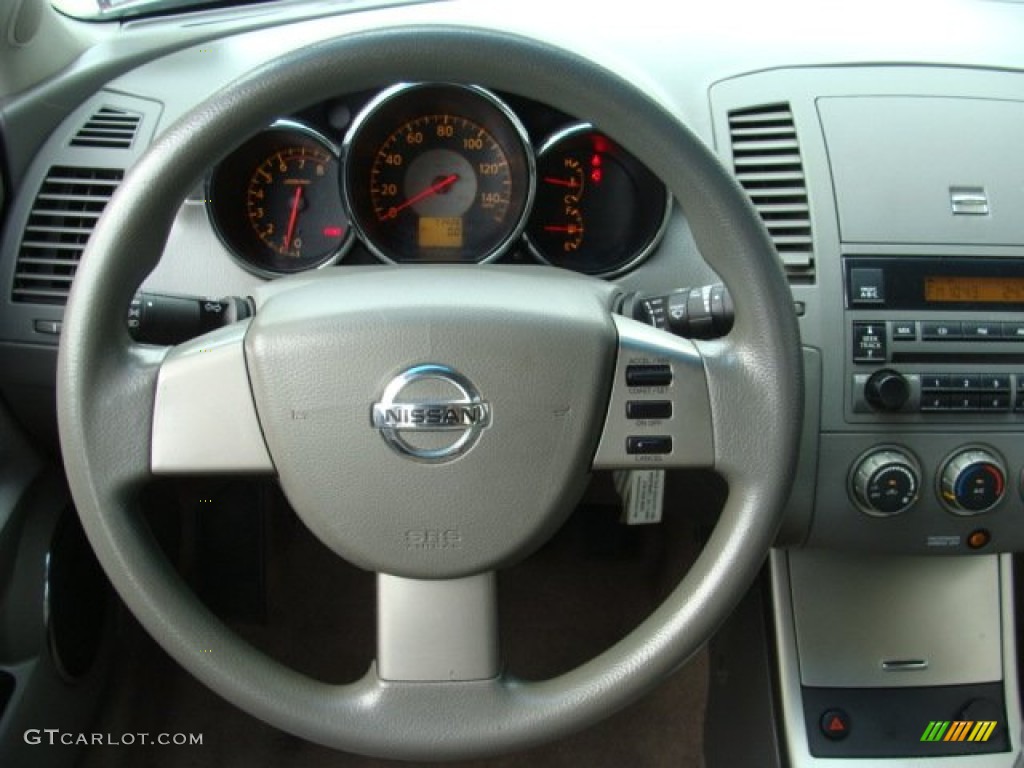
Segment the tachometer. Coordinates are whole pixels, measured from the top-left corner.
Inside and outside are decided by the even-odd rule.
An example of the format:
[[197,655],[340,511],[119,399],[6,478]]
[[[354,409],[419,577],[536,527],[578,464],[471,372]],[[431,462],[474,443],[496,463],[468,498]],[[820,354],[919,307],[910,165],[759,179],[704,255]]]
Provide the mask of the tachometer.
[[272,275],[296,272],[329,264],[340,256],[351,241],[349,221],[338,190],[339,164],[336,150],[325,138],[306,126],[288,121],[280,121],[248,141],[219,164],[212,174],[208,188],[208,209],[216,230],[231,252],[247,269],[262,274]]
[[368,247],[381,259],[391,262],[481,262],[497,258],[521,233],[533,194],[533,161],[522,125],[506,106],[492,94],[480,88],[454,85],[408,84],[390,89],[373,101],[355,121],[345,143],[345,197],[353,217],[353,224]]

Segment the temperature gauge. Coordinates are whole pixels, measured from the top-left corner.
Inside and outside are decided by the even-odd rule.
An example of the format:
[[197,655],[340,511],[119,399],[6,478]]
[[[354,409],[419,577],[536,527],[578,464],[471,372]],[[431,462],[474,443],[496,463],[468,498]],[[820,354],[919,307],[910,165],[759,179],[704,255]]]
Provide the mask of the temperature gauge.
[[623,149],[587,124],[577,124],[553,136],[541,147],[537,160],[537,189],[534,207],[526,231],[527,242],[535,257],[542,262],[588,274],[608,276],[618,274],[634,266],[649,254],[661,239],[667,220],[670,199],[666,187],[643,165]]

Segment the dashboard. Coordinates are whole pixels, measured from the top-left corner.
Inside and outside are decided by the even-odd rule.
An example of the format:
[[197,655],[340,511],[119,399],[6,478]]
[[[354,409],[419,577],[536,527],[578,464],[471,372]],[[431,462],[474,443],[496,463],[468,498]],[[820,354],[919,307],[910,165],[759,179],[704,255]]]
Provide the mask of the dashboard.
[[[785,273],[802,344],[803,433],[772,567],[787,739],[796,762],[876,756],[883,736],[838,736],[817,723],[824,713],[901,709],[928,718],[934,689],[953,702],[964,684],[993,686],[1003,714],[1019,721],[1007,553],[1024,551],[1024,48],[1024,6],[1010,2],[862,3],[839,9],[795,1],[777,4],[722,3],[693,13],[679,27],[643,12],[604,15],[581,3],[507,15],[480,3],[349,4],[287,3],[125,21],[37,94],[9,94],[2,107],[6,183],[0,186],[0,394],[35,441],[56,449],[54,383],[64,308],[93,226],[143,153],[209,97],[270,59],[350,33],[395,23],[505,30],[568,50],[637,85],[713,150],[760,217]],[[371,87],[350,85],[339,70],[337,91],[299,109],[285,108],[245,141],[224,143],[218,161],[198,174],[186,199],[167,202],[176,212],[159,263],[137,288],[144,295],[180,299],[188,312],[219,316],[303,273],[338,276],[428,264],[487,270],[540,265],[596,277],[637,300],[635,317],[665,329],[727,300],[696,243],[688,214],[661,181],[656,157],[625,134],[613,140],[591,114],[559,111],[553,92],[497,89],[471,70],[460,81],[383,78]],[[955,628],[932,596],[948,586],[966,614]],[[1006,734],[997,745],[950,745],[948,754],[1009,750]],[[687,498],[669,487],[664,506],[686,509]],[[146,311],[142,301],[125,309],[129,328]]]
[[[895,33],[914,16],[893,16],[892,37],[880,41],[887,64],[866,63],[852,29],[867,33],[869,14],[852,14],[844,31],[797,4],[805,23],[825,31],[815,37],[798,28],[782,33],[784,40],[752,40],[740,57],[727,59],[698,41],[714,39],[727,20],[711,12],[682,33],[655,30],[648,24],[539,25],[520,17],[510,27],[603,60],[677,113],[731,167],[768,229],[787,273],[804,344],[807,395],[804,444],[781,543],[918,553],[1010,550],[1024,545],[1024,529],[1012,522],[1022,500],[1024,385],[1019,277],[1024,261],[1022,218],[1009,212],[1024,210],[1022,158],[1015,139],[1024,129],[1019,49],[1006,33],[1018,8],[986,2],[968,10],[955,5],[911,45]],[[565,114],[549,106],[544,93],[496,92],[470,75],[465,82],[385,82],[353,92],[340,72],[336,95],[285,113],[240,144],[228,146],[181,203],[160,263],[139,288],[151,294],[214,298],[249,296],[278,275],[377,264],[454,263],[546,264],[616,281],[623,291],[650,296],[719,282],[694,243],[687,217],[651,168],[634,159],[635,148],[609,140],[588,114]],[[173,31],[175,43],[80,87],[74,76],[60,82],[77,100],[45,139],[30,131],[12,132],[33,151],[12,154],[13,195],[7,204],[0,265],[0,350],[5,372],[0,385],[35,433],[52,432],[52,411],[39,402],[52,377],[63,305],[90,229],[125,174],[162,131],[220,87],[270,57],[345,32],[396,19],[413,23],[490,23],[485,9],[445,2],[293,19],[285,36],[259,13],[206,11],[203,26],[186,17],[125,23],[124,44]],[[986,46],[950,48],[946,30],[960,17],[985,26]],[[678,49],[680,33],[691,45],[683,68],[666,51]],[[7,119],[44,118],[14,101]],[[751,12],[751,22],[779,30],[769,13]],[[962,499],[976,481],[985,503]]]

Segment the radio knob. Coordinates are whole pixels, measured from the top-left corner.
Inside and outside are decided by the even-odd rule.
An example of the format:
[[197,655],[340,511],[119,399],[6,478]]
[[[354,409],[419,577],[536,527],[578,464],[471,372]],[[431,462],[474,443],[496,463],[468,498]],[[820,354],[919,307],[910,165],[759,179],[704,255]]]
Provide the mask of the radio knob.
[[1001,461],[989,451],[982,449],[969,449],[956,454],[947,461],[940,476],[940,491],[942,499],[950,510],[956,514],[966,516],[980,514],[991,509],[999,503],[1005,493],[1006,483],[1006,471]]
[[890,369],[882,369],[872,374],[865,384],[865,398],[872,407],[877,410],[893,412],[901,410],[910,397],[910,385],[906,378],[898,372]]
[[916,461],[899,449],[883,449],[871,453],[862,458],[851,474],[851,487],[854,499],[861,509],[871,515],[887,517],[903,513],[915,503],[918,497],[920,475]]

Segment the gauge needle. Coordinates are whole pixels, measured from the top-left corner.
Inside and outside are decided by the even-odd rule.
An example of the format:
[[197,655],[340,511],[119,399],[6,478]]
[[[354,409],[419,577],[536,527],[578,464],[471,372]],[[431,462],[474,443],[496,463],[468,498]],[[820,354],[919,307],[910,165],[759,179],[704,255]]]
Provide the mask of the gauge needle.
[[576,187],[578,182],[574,179],[568,180],[558,178],[550,177],[545,177],[544,180],[546,183],[568,187]]
[[296,186],[295,193],[293,199],[287,228],[283,245],[285,251],[289,250],[295,230],[302,191],[302,186]]
[[425,189],[397,206],[390,208],[387,215],[388,218],[395,218],[400,211],[432,195],[439,193],[459,180],[458,174],[451,174],[446,177],[436,182]]
[[575,233],[578,229],[577,225],[558,226],[554,225],[548,225],[543,228],[545,231],[556,232],[562,232]]

